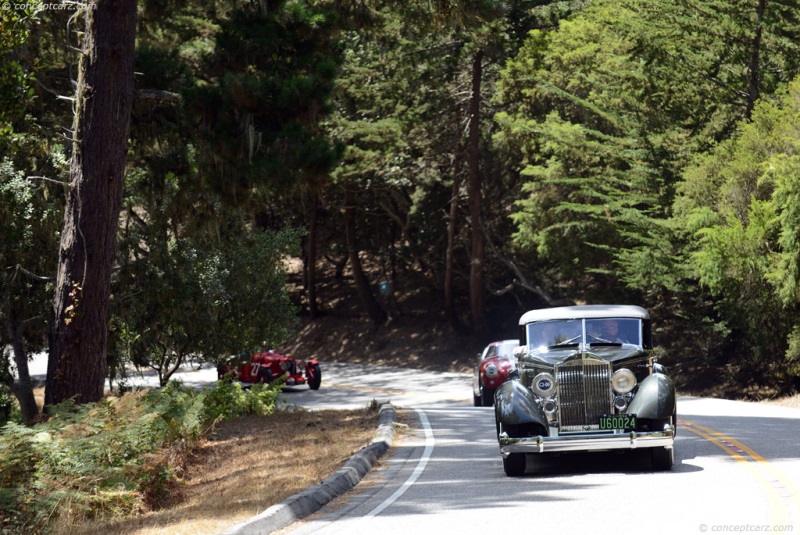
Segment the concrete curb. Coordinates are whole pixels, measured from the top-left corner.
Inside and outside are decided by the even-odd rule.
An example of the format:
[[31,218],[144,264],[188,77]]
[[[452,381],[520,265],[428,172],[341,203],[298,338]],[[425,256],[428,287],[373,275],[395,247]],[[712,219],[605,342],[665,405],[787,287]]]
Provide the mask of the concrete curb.
[[397,421],[396,411],[389,401],[380,404],[379,417],[379,424],[374,434],[371,444],[355,453],[342,468],[319,484],[270,507],[255,517],[226,531],[223,535],[265,535],[283,528],[295,521],[303,518],[317,511],[334,498],[352,489],[392,445],[395,434],[394,425]]

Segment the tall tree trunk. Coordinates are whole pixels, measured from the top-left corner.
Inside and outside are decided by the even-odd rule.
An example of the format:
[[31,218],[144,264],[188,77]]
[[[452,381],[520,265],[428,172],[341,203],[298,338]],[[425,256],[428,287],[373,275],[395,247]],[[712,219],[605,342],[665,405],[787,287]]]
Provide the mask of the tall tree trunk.
[[17,317],[10,304],[7,311],[6,325],[12,344],[14,360],[17,368],[17,379],[9,386],[19,403],[23,418],[26,423],[33,423],[39,415],[39,410],[33,392],[33,386],[29,372],[27,351],[26,352],[22,334],[22,323]]
[[759,0],[757,10],[756,26],[749,68],[749,81],[747,102],[745,114],[746,119],[750,118],[753,109],[760,95],[759,83],[761,74],[760,71],[760,52],[762,41],[762,26],[767,0]]
[[485,245],[483,231],[481,227],[482,201],[482,182],[480,168],[480,107],[483,51],[479,50],[473,57],[472,74],[472,91],[469,109],[469,125],[467,155],[469,178],[469,207],[471,222],[470,290],[470,305],[474,332],[479,335],[483,334],[485,330],[484,297],[484,269]]
[[317,224],[319,204],[319,193],[312,189],[311,194],[310,212],[308,223],[308,241],[306,251],[306,294],[308,299],[309,313],[312,319],[318,317],[319,313],[316,291],[317,238]]
[[107,366],[106,358],[109,302],[111,277],[116,250],[116,236],[122,199],[124,172],[130,114],[134,96],[133,70],[136,15],[136,0],[97,0],[85,10],[86,29],[81,53],[76,101],[73,152],[70,170],[70,190],[65,210],[64,228],[62,232],[51,331],[45,402],[49,405],[74,397],[79,404],[102,399]]
[[348,190],[345,197],[344,222],[344,227],[348,253],[348,257],[351,267],[357,291],[362,305],[375,326],[381,326],[386,319],[386,313],[379,305],[372,292],[360,261],[356,242],[355,209],[354,201],[351,194]]
[[455,238],[458,219],[458,195],[460,187],[461,159],[460,149],[455,156],[453,174],[453,182],[447,232],[447,241],[444,288],[444,304],[447,321],[451,328],[457,328],[458,322],[455,311],[454,295],[453,291]]

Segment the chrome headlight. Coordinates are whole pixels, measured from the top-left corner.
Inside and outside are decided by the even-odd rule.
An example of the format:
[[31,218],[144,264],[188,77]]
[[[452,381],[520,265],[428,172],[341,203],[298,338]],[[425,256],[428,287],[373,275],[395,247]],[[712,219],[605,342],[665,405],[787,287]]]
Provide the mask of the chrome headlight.
[[498,373],[498,368],[496,364],[492,363],[489,364],[484,367],[484,373],[487,377],[492,378],[497,377]]
[[623,368],[618,370],[611,376],[611,383],[613,388],[617,393],[624,394],[631,392],[637,384],[636,377],[631,370]]
[[553,394],[555,387],[555,381],[553,375],[547,372],[543,372],[535,376],[532,382],[531,387],[535,394],[541,397],[547,397]]

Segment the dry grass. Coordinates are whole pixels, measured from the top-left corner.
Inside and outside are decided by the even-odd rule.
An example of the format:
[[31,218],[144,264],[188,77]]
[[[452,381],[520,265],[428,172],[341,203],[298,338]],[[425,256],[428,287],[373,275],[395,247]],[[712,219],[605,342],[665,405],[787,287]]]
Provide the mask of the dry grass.
[[766,403],[794,408],[800,408],[800,394],[796,394],[791,396],[768,401]]
[[249,417],[223,422],[206,441],[189,467],[182,488],[183,499],[171,508],[138,516],[128,520],[95,526],[72,526],[59,531],[63,533],[94,535],[111,533],[133,535],[221,533],[288,497],[316,484],[333,473],[355,452],[369,443],[377,426],[377,411],[363,409],[356,411],[281,412],[268,417]]

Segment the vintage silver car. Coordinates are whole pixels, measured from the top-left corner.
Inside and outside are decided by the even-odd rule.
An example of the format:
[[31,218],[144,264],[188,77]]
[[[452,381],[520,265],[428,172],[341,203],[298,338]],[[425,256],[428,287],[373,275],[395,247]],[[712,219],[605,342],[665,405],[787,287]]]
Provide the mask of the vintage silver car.
[[525,473],[528,454],[649,448],[653,467],[659,470],[670,470],[674,462],[674,442],[677,418],[675,388],[664,367],[657,363],[652,350],[650,315],[644,308],[628,305],[585,305],[532,310],[520,317],[520,347],[515,351],[518,361],[517,369],[495,392],[495,414],[498,439],[506,475],[519,476]]

